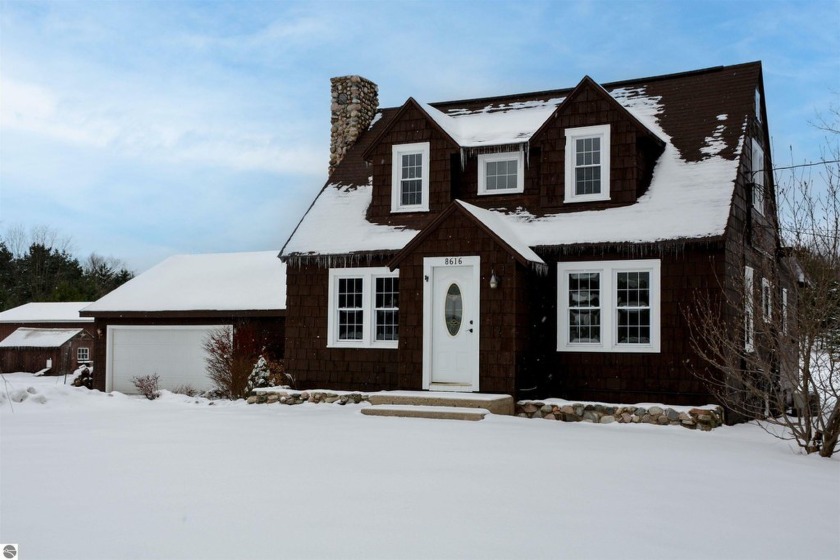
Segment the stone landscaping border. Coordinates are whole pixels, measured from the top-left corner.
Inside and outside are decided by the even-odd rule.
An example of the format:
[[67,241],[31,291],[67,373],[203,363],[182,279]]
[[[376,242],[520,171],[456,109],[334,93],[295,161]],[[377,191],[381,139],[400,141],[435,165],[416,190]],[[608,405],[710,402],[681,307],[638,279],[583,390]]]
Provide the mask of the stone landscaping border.
[[247,398],[247,404],[271,404],[275,403],[291,405],[301,404],[307,402],[317,404],[324,403],[331,404],[333,403],[341,405],[365,402],[369,401],[369,395],[365,393],[355,392],[337,392],[316,390],[312,391],[277,390],[263,390],[259,391],[253,391],[251,396]]
[[[723,425],[724,413],[721,406],[709,406],[678,410],[665,406],[613,405],[593,403],[538,401],[523,400],[516,403],[515,416],[532,419],[542,419],[569,422],[648,424],[657,425],[679,425],[686,428],[707,431]],[[248,404],[277,404],[295,405],[307,402],[315,404],[325,403],[342,405],[369,402],[370,393],[320,390],[300,391],[279,387],[255,390],[247,399]]]
[[680,411],[664,406],[613,405],[589,403],[557,403],[538,401],[517,401],[515,415],[519,417],[553,420],[568,422],[585,422],[606,424],[615,422],[624,423],[663,425],[679,425],[686,428],[707,431],[723,425],[724,412],[721,406],[698,407]]

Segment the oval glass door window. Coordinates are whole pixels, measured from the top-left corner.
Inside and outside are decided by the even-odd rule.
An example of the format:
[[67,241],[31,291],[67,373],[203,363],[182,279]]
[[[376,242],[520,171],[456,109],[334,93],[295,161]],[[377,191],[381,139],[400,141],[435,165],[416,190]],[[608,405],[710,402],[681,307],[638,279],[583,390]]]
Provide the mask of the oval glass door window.
[[446,294],[444,315],[447,329],[450,335],[454,336],[459,332],[462,321],[463,312],[462,297],[460,289],[456,283],[452,283],[449,287]]

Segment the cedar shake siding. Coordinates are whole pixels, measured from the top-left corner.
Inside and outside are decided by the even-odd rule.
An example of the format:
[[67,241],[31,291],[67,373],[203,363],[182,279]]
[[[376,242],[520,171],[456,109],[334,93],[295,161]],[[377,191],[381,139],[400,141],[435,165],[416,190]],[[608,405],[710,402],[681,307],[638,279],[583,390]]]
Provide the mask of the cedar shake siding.
[[[722,302],[742,285],[745,265],[768,271],[778,291],[792,280],[778,268],[781,255],[772,172],[764,172],[765,202],[762,212],[753,207],[753,140],[762,144],[765,169],[772,168],[766,115],[756,115],[756,90],[762,92],[758,110],[764,112],[761,63],[750,63],[599,85],[587,76],[574,88],[425,105],[410,98],[400,107],[380,109],[370,128],[350,148],[280,253],[287,264],[287,369],[301,388],[326,387],[351,390],[422,389],[424,385],[425,259],[448,257],[480,258],[478,390],[528,397],[551,396],[583,400],[704,404],[714,400],[691,370],[704,367],[691,347],[688,315],[697,297]],[[558,347],[558,331],[567,319],[561,316],[559,263],[656,260],[660,278],[658,344],[635,341],[600,350]],[[396,348],[328,348],[330,270],[344,267],[388,267],[399,272],[399,340]],[[396,212],[392,210],[394,145],[428,143],[428,211]],[[576,128],[584,138],[608,129],[609,143],[601,147],[601,192],[567,194],[568,163]],[[479,157],[504,153],[521,154],[523,165],[517,169],[517,188],[488,194],[480,183]],[[743,327],[743,307],[723,306],[721,320]],[[499,287],[491,290],[488,279],[495,272]]]
[[[296,389],[328,388],[339,390],[374,390],[399,388],[397,349],[350,348],[327,348],[328,320],[328,293],[329,271],[325,268],[310,264],[287,268],[287,301],[295,301],[300,304],[287,308],[286,323],[287,342],[285,360],[286,371],[294,377]],[[401,309],[412,296],[404,287],[401,278],[400,291],[400,338],[407,322],[417,321],[419,317],[409,318]],[[386,260],[375,259],[364,266],[386,266]]]
[[[710,402],[713,398],[691,371],[692,366],[703,367],[691,347],[690,338],[691,333],[686,314],[693,298],[699,297],[720,298],[719,280],[723,274],[723,247],[700,245],[650,254],[646,258],[661,258],[660,322],[661,332],[661,347],[658,353],[596,352],[554,352],[552,379],[548,380],[550,394],[560,394],[569,399],[632,403],[637,402],[659,402],[690,405]],[[602,253],[570,255],[563,258],[573,262],[629,259],[626,252]],[[556,266],[552,272],[550,285],[556,289]],[[553,325],[557,324],[557,312],[552,308]]]

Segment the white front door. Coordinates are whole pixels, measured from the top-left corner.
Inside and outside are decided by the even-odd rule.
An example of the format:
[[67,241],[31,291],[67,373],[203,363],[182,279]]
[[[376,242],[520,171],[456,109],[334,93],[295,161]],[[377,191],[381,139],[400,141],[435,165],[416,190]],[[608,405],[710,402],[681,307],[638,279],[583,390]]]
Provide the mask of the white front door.
[[480,257],[455,257],[424,258],[424,341],[423,388],[432,390],[479,391],[479,321]]

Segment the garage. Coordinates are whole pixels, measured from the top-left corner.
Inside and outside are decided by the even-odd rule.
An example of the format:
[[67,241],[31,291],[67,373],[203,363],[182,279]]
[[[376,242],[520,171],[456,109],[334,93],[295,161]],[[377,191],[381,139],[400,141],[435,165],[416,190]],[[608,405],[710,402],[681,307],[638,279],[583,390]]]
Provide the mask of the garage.
[[95,389],[131,394],[139,393],[131,380],[136,377],[157,374],[159,389],[173,390],[187,386],[202,392],[214,388],[208,376],[204,343],[210,333],[222,327],[232,328],[234,352],[241,349],[250,356],[255,352],[276,361],[283,360],[285,345],[285,307],[286,285],[285,266],[277,257],[277,251],[262,252],[179,255],[168,258],[80,311],[80,316],[93,318],[97,344],[94,359],[93,383]]
[[107,358],[106,389],[127,393],[135,393],[136,389],[132,380],[134,377],[158,374],[160,389],[173,390],[178,387],[188,386],[199,391],[209,390],[213,387],[206,373],[206,353],[203,347],[204,342],[213,331],[224,327],[222,325],[168,326],[108,326],[108,339],[106,345],[111,351]]

